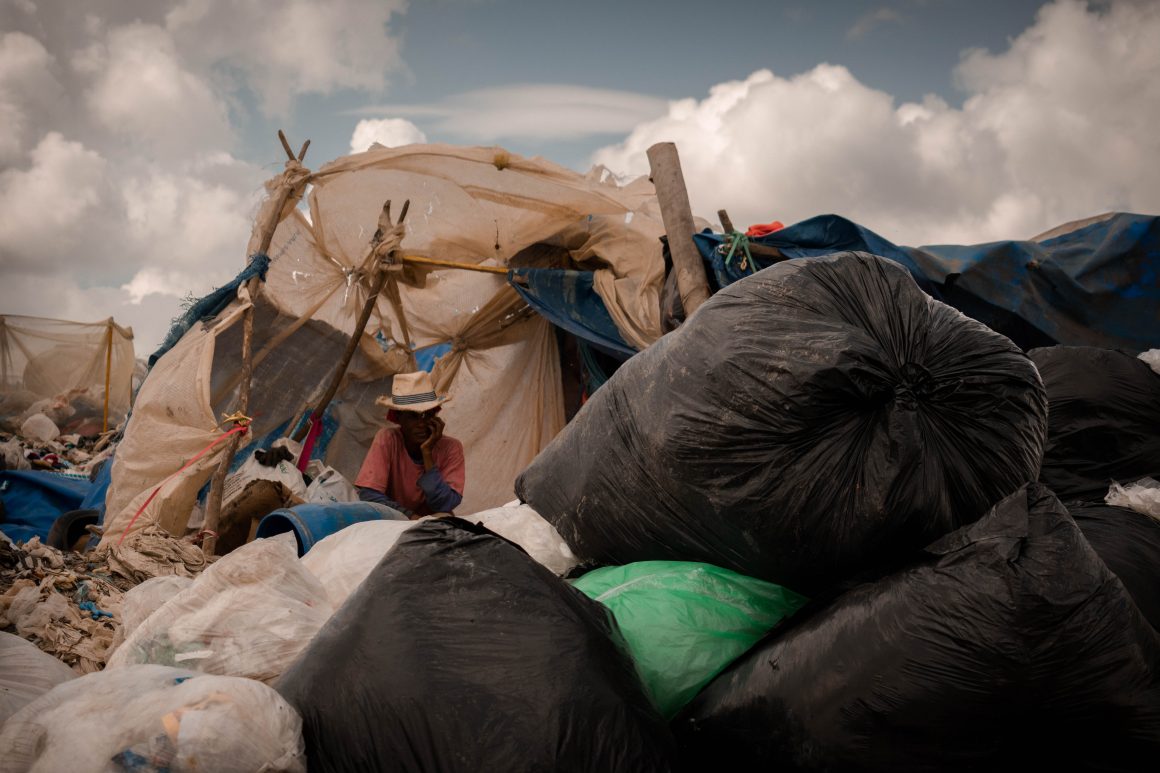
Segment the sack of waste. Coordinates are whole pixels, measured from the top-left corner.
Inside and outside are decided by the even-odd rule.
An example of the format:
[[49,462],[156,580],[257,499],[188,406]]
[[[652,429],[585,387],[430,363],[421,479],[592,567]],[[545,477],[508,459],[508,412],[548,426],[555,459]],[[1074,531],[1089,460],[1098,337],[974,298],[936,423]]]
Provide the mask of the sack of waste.
[[1127,483],[1149,476],[1160,478],[1160,376],[1142,360],[1117,351],[1088,347],[1055,346],[1030,350],[1029,354],[1042,376],[1049,403],[1048,435],[1039,479],[1063,499],[1102,500],[1112,482]]
[[193,578],[176,575],[167,575],[148,579],[125,592],[121,600],[120,625],[117,630],[110,650],[110,654],[150,616],[181,591],[189,587],[193,582]]
[[579,564],[574,554],[555,528],[530,507],[517,501],[513,501],[503,506],[463,516],[464,520],[481,525],[521,547],[534,559],[560,576],[565,576]]
[[104,773],[108,771],[133,771],[140,773],[192,773],[211,770],[215,773],[306,773],[299,715],[271,688],[253,680],[201,674],[195,671],[151,665],[140,665],[112,671],[96,672],[62,684],[21,710],[4,725],[0,734],[0,773]]
[[728,756],[735,769],[887,771],[974,770],[1137,770],[1160,753],[1160,639],[1053,494],[1037,482],[1015,492],[980,520],[928,546],[915,565],[879,581],[857,587],[801,620],[806,610],[744,656],[702,691],[673,723],[690,769],[709,769]]
[[403,533],[414,525],[412,521],[378,520],[353,524],[325,537],[313,546],[299,561],[310,574],[317,578],[325,589],[333,608],[338,609],[366,578],[398,540]]
[[409,529],[275,686],[301,714],[310,771],[532,771],[663,771],[673,769],[672,740],[664,720],[651,708],[609,613],[501,537],[456,517],[423,521]]
[[1046,401],[1040,379],[1029,359],[1009,340],[923,293],[902,266],[866,253],[841,253],[778,264],[726,287],[706,302],[686,323],[625,363],[517,480],[516,494],[554,525],[581,560],[617,565],[645,560],[683,560],[709,563],[808,593],[862,571],[881,569],[903,554],[980,517],[994,503],[1037,475],[1046,424]]
[[1089,543],[1105,564],[1121,581],[1146,619],[1160,633],[1160,522],[1132,510],[1095,503],[1068,503],[1067,508]]
[[57,659],[43,652],[34,644],[16,635],[0,632],[0,728],[14,714],[26,705],[49,691],[57,685],[77,677],[77,673]]
[[146,663],[198,669],[205,673],[245,677],[268,682],[282,674],[334,611],[324,587],[298,561],[296,541],[291,533],[272,538],[257,540],[219,559],[130,633],[109,659],[108,669]]
[[785,588],[707,564],[655,561],[597,569],[575,580],[573,585],[611,610],[632,654],[642,681],[659,712],[670,719],[716,675],[758,641],[782,619],[800,608],[807,599]]

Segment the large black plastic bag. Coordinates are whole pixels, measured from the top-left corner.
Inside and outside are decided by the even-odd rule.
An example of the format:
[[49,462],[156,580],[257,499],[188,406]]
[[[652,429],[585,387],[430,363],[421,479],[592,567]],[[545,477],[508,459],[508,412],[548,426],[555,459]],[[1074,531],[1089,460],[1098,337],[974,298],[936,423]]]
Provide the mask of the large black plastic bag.
[[1160,522],[1130,509],[1094,503],[1068,503],[1067,508],[1091,546],[1109,568],[1120,579],[1142,613],[1156,630],[1160,632]]
[[1160,641],[1122,586],[1093,551],[1065,509],[1049,490],[1036,482],[1003,500],[987,516],[927,547],[925,560],[899,573],[851,591],[800,624],[771,635],[703,690],[673,724],[693,769],[727,755],[738,761],[732,769],[794,767],[805,770],[1152,770],[1160,752]]
[[610,564],[659,559],[707,562],[808,593],[921,546],[982,515],[991,505],[1037,475],[1046,425],[1046,402],[1039,376],[1028,358],[1008,340],[921,292],[906,270],[894,262],[859,252],[778,264],[721,290],[683,325],[625,363],[517,480],[517,494],[551,522],[580,558]]
[[1113,480],[1125,484],[1146,477],[1160,477],[1160,376],[1140,359],[1117,351],[1097,348],[1057,346],[1030,350],[1029,354],[1041,373],[1049,400],[1049,426],[1040,479],[1066,501],[1073,498],[1102,501]]
[[276,686],[301,713],[310,771],[663,771],[671,769],[672,740],[666,725],[651,707],[608,612],[512,545],[480,526],[451,518],[421,523],[406,532]]

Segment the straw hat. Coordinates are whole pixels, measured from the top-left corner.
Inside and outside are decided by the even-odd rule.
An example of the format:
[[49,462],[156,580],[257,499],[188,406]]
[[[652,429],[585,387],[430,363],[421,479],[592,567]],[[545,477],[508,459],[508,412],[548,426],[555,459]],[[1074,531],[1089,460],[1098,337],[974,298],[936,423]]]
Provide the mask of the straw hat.
[[392,380],[391,393],[377,398],[376,403],[391,409],[415,412],[422,412],[438,407],[450,398],[445,395],[437,395],[429,374],[423,370],[418,372],[396,374]]

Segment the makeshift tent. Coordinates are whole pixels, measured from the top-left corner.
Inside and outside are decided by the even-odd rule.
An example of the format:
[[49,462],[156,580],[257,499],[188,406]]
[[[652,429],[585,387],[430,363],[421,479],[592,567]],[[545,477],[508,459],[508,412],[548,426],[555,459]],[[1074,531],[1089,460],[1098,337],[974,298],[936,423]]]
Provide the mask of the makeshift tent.
[[[659,238],[664,231],[651,184],[645,178],[622,188],[598,170],[585,176],[539,159],[525,159],[497,148],[414,145],[389,149],[379,147],[335,161],[312,174],[293,161],[271,185],[265,214],[286,201],[267,256],[254,255],[249,273],[266,276],[254,299],[243,281],[203,300],[174,334],[141,389],[113,466],[104,540],[118,539],[135,515],[134,530],[154,521],[180,532],[197,497],[225,450],[220,415],[232,410],[241,363],[242,315],[251,304],[255,310],[251,437],[261,437],[284,422],[292,424],[326,387],[366,298],[376,260],[369,246],[385,200],[411,202],[401,249],[407,255],[502,269],[498,274],[397,265],[377,303],[330,412],[338,425],[325,450],[325,462],[352,478],[385,412],[373,400],[388,390],[391,374],[413,369],[421,352],[446,348],[431,368],[438,388],[451,394],[443,413],[450,434],[464,442],[468,481],[460,512],[469,513],[511,501],[513,479],[561,428],[564,420],[558,350],[552,327],[513,289],[502,267],[584,271],[583,298],[572,293],[570,302],[602,310],[630,352],[660,337],[660,292],[664,270]],[[294,207],[308,184],[308,212]],[[528,293],[534,294],[540,283],[528,280]],[[262,240],[256,231],[249,252]]]
[[[846,250],[868,251],[903,264],[926,292],[1009,337],[1024,348],[1057,344],[1124,349],[1134,354],[1160,346],[1160,218],[1130,213],[1110,213],[1064,225],[1028,241],[1002,241],[970,246],[945,245],[900,247],[856,223],[834,215],[818,216],[752,241],[777,249],[787,258],[818,256]],[[714,284],[721,288],[749,274],[755,269],[742,267],[744,244],[730,252],[726,235],[703,232],[695,237]],[[771,259],[753,254],[756,269],[770,265]]]
[[122,421],[130,405],[134,362],[133,332],[117,324],[112,318],[92,324],[14,315],[0,315],[0,427],[16,433],[25,417],[43,411],[66,433],[80,429],[93,434]]

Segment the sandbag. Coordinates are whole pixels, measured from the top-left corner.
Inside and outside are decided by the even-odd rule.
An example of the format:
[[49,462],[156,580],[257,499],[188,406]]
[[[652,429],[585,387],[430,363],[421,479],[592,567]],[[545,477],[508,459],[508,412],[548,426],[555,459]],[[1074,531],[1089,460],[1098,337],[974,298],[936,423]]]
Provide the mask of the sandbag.
[[108,771],[133,771],[137,773],[190,773],[210,771],[217,773],[305,773],[300,717],[273,689],[250,679],[203,675],[195,671],[151,665],[140,665],[117,670],[92,673],[56,687],[11,718],[0,733],[0,773],[104,773]]
[[1120,579],[1142,613],[1156,631],[1160,632],[1160,522],[1132,510],[1095,503],[1067,503],[1068,510],[1092,547],[1111,571]]
[[923,293],[901,265],[863,252],[779,263],[718,292],[681,326],[626,362],[516,481],[517,494],[557,528],[579,558],[609,565],[661,559],[706,562],[805,592],[883,565],[982,515],[991,505],[1037,475],[1046,424],[1046,400],[1037,372],[1026,356],[1008,340]]
[[0,632],[0,728],[15,713],[59,684],[77,677],[77,673],[62,662],[43,652],[32,643],[16,635]]
[[999,503],[986,517],[930,545],[916,566],[848,592],[807,619],[776,632],[711,683],[673,723],[691,769],[703,769],[728,755],[735,769],[918,771],[1138,770],[1151,768],[1160,753],[1160,641],[1124,588],[1088,544],[1064,506],[1041,484],[1030,484]]
[[611,610],[630,650],[644,686],[661,715],[670,719],[710,680],[771,630],[780,620],[796,611],[807,599],[787,589],[708,564],[655,561],[597,569],[575,580],[573,585]]
[[366,578],[398,540],[403,533],[414,525],[412,521],[378,520],[353,524],[327,536],[317,543],[299,560],[303,567],[321,582],[333,607],[338,609]]
[[1088,347],[1055,346],[1030,350],[1029,354],[1042,376],[1049,400],[1049,426],[1040,479],[1064,500],[1101,501],[1112,482],[1129,483],[1144,477],[1160,477],[1160,376],[1142,360],[1117,351]]
[[407,531],[276,686],[301,715],[311,773],[330,771],[659,771],[672,769],[672,740],[666,725],[649,704],[608,612],[526,555],[521,549],[483,528],[454,517],[420,522]]
[[324,587],[298,561],[296,541],[290,534],[257,540],[219,559],[140,624],[114,652],[106,667],[112,669],[145,663],[198,669],[204,673],[246,677],[270,683],[284,672],[334,611]]

